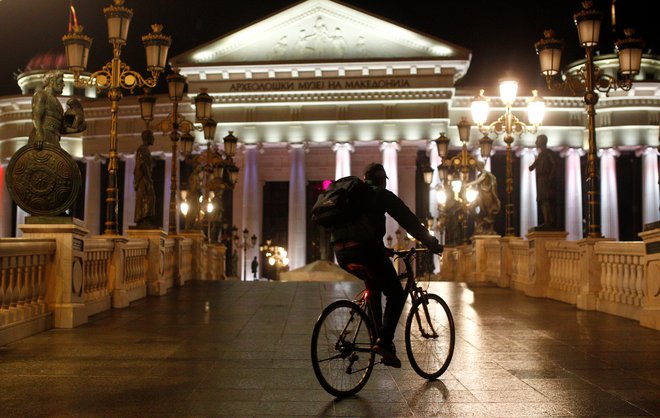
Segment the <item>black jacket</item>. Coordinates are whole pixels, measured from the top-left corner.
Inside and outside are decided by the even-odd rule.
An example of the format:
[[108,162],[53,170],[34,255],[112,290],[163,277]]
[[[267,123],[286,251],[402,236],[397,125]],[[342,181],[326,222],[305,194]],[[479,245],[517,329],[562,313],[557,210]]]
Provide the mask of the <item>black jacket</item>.
[[417,217],[398,196],[386,189],[376,187],[367,180],[367,184],[373,191],[365,202],[364,215],[362,219],[357,219],[353,222],[332,229],[332,242],[341,242],[353,241],[360,242],[381,242],[386,232],[386,224],[385,213],[389,214],[403,228],[426,246],[432,248],[438,245],[437,239],[430,234]]

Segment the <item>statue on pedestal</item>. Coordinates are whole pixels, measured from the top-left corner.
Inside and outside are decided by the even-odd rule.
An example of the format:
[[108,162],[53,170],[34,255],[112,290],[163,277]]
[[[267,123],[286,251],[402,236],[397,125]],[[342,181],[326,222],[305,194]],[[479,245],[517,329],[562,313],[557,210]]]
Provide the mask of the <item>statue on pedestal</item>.
[[134,176],[135,204],[135,210],[134,217],[137,229],[154,229],[158,227],[155,224],[155,206],[156,198],[152,175],[153,164],[149,147],[154,144],[154,138],[152,130],[144,130],[142,133],[142,143],[136,151],[135,160]]
[[535,229],[540,230],[554,230],[558,229],[557,217],[556,213],[557,209],[556,199],[557,187],[557,170],[559,165],[556,156],[553,151],[547,148],[547,143],[548,139],[546,135],[538,135],[536,141],[536,145],[539,150],[539,154],[534,162],[529,168],[530,171],[536,170],[537,204],[542,216],[543,222]]
[[59,71],[51,71],[44,76],[42,88],[35,93],[32,99],[32,116],[33,128],[29,135],[27,144],[21,148],[12,156],[7,169],[7,185],[11,196],[16,204],[31,215],[50,216],[66,215],[66,211],[71,208],[77,197],[82,185],[80,171],[72,158],[60,145],[61,134],[80,133],[86,129],[86,123],[82,106],[77,99],[72,98],[67,101],[67,110],[65,111],[56,96],[62,93],[64,88],[63,73]]
[[501,203],[497,193],[497,179],[492,173],[486,170],[483,162],[477,161],[477,168],[480,174],[474,181],[467,184],[466,187],[476,187],[479,193],[475,203],[479,210],[475,220],[475,235],[495,235],[494,226],[495,218],[500,211],[501,207]]

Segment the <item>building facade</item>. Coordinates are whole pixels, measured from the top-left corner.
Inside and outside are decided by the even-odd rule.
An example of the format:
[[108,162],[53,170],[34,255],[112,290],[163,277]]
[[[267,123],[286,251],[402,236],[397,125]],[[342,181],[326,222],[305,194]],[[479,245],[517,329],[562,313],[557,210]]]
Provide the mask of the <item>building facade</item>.
[[[421,180],[421,166],[426,160],[434,167],[441,163],[432,140],[444,132],[451,140],[451,149],[459,149],[457,122],[470,115],[470,103],[479,88],[455,87],[470,68],[471,50],[411,30],[346,5],[326,0],[311,0],[297,4],[281,12],[173,58],[170,63],[188,78],[188,101],[178,107],[189,120],[195,117],[191,99],[203,88],[213,97],[213,117],[218,123],[216,142],[230,131],[241,141],[236,161],[241,173],[233,193],[225,196],[224,229],[247,230],[262,242],[268,240],[287,249],[292,270],[328,255],[327,238],[309,219],[309,210],[325,182],[350,174],[359,175],[369,162],[382,162],[389,174],[388,188],[401,197],[422,218],[437,216],[436,177],[430,187]],[[600,157],[602,234],[612,239],[635,240],[643,225],[660,219],[657,151],[660,119],[660,59],[645,55],[643,70],[630,91],[602,95],[597,108],[597,139]],[[563,222],[570,239],[581,239],[584,230],[586,119],[583,98],[543,94],[546,104],[546,117],[538,132],[549,136],[548,146],[562,157]],[[74,211],[94,234],[101,233],[110,119],[109,101],[103,98],[89,97],[83,100],[88,128],[83,134],[62,138],[61,144],[79,161],[84,174],[85,192]],[[134,197],[132,183],[134,156],[144,127],[136,97],[127,95],[120,103],[119,118],[120,186],[120,222],[124,231],[133,222]],[[522,236],[537,223],[534,173],[527,169],[534,160],[535,135],[523,135],[515,139],[514,183],[517,233]],[[23,96],[0,97],[0,182],[4,182],[4,170],[11,155],[26,142],[31,126],[31,93],[24,78]],[[157,134],[153,151],[160,217],[167,226],[172,153],[168,134]],[[0,236],[14,236],[25,214],[11,202],[3,183],[1,196]],[[494,153],[487,159],[491,170],[499,178],[501,198],[504,194],[504,142],[494,137]],[[172,107],[165,96],[156,104],[155,120],[166,118]],[[601,56],[597,64],[606,71],[615,71],[615,57]],[[529,96],[517,99],[513,112],[522,119]],[[491,114],[501,114],[505,110],[499,99],[491,100]],[[179,166],[180,188],[186,189],[186,163]],[[249,261],[259,254],[258,245],[240,254]],[[196,153],[207,147],[201,133],[196,133]],[[473,128],[469,146],[476,148],[481,134]],[[388,219],[387,234],[396,237],[397,224]],[[503,234],[503,212],[495,228]]]

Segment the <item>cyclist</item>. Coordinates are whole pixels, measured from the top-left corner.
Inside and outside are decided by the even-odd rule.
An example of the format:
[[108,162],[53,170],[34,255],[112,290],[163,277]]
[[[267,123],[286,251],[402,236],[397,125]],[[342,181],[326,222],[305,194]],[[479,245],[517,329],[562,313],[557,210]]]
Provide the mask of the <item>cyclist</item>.
[[[377,163],[370,163],[364,172],[364,180],[373,192],[364,194],[366,202],[363,202],[363,217],[331,229],[333,245],[338,263],[345,270],[363,280],[370,294],[369,299],[372,311],[379,317],[373,319],[379,330],[379,336],[373,348],[376,353],[383,357],[383,364],[400,369],[401,363],[397,356],[393,341],[396,327],[405,303],[406,295],[390,259],[392,253],[386,249],[383,243],[385,232],[385,213],[389,214],[402,227],[434,253],[441,253],[444,247],[432,236],[400,198],[386,188],[387,175],[383,166]],[[381,306],[381,292],[387,297],[384,315]]]

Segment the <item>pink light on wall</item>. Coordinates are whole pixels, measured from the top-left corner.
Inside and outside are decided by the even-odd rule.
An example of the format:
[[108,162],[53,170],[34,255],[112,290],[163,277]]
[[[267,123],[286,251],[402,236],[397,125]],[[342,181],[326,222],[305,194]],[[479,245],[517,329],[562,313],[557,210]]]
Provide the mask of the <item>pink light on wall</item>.
[[324,180],[322,183],[322,189],[323,191],[327,190],[329,186],[332,182],[332,180]]

